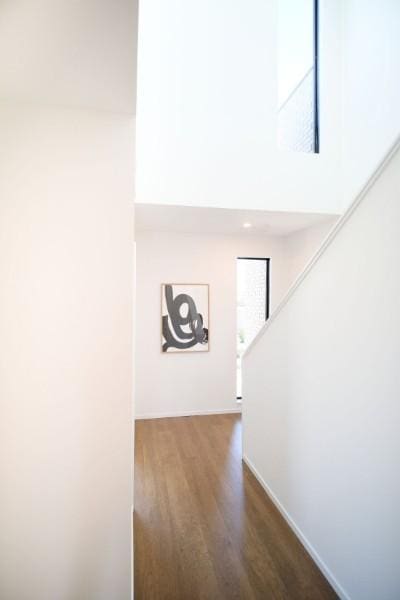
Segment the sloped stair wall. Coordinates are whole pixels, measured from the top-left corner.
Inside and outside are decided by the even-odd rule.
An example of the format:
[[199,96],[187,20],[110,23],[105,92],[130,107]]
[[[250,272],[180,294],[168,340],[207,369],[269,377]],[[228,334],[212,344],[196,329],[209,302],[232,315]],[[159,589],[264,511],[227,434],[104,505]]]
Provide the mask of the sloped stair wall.
[[398,140],[387,157],[252,345],[244,357],[243,446],[244,458],[332,583],[341,597],[357,600],[394,600],[400,598],[400,570],[398,552],[400,533],[400,145]]

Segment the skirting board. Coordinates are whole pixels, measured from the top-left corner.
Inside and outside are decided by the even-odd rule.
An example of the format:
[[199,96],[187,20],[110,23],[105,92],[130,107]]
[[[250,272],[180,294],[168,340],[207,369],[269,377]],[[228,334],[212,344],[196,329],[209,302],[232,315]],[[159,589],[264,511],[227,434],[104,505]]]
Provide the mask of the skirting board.
[[155,413],[143,414],[135,415],[135,420],[159,419],[162,418],[184,417],[191,416],[214,415],[222,414],[241,413],[241,408],[234,408],[232,409],[213,410],[199,411],[176,412],[170,413]]
[[307,551],[338,595],[341,600],[351,600],[350,597],[342,587],[314,548],[299,528],[271,489],[261,476],[250,460],[243,454],[243,461],[247,466],[263,488],[266,493]]

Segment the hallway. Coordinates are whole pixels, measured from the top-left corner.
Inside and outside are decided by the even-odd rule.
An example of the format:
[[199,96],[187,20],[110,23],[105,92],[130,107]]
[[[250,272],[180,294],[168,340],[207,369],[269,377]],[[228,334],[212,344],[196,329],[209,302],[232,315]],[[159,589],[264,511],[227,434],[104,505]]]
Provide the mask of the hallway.
[[241,460],[241,420],[239,415],[229,414],[136,421],[135,479],[135,600],[195,600],[270,599],[311,600],[336,598],[336,595],[253,476]]

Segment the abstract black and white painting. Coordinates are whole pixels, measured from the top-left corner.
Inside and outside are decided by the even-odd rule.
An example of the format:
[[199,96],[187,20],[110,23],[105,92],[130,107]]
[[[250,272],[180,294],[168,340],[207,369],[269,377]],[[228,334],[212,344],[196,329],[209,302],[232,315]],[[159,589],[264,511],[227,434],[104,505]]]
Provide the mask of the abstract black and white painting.
[[162,284],[162,352],[205,352],[209,350],[209,284]]

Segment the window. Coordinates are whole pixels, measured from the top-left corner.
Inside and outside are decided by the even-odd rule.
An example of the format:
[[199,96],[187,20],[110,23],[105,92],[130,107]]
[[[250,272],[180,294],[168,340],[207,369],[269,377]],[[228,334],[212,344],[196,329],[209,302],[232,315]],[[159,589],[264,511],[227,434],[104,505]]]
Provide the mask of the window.
[[239,257],[237,260],[237,398],[241,400],[242,394],[242,387],[241,364],[243,353],[258,333],[269,316],[269,258]]
[[319,139],[318,57],[318,0],[279,0],[278,23],[278,144],[279,148],[293,151],[311,153],[319,153],[320,148]]

